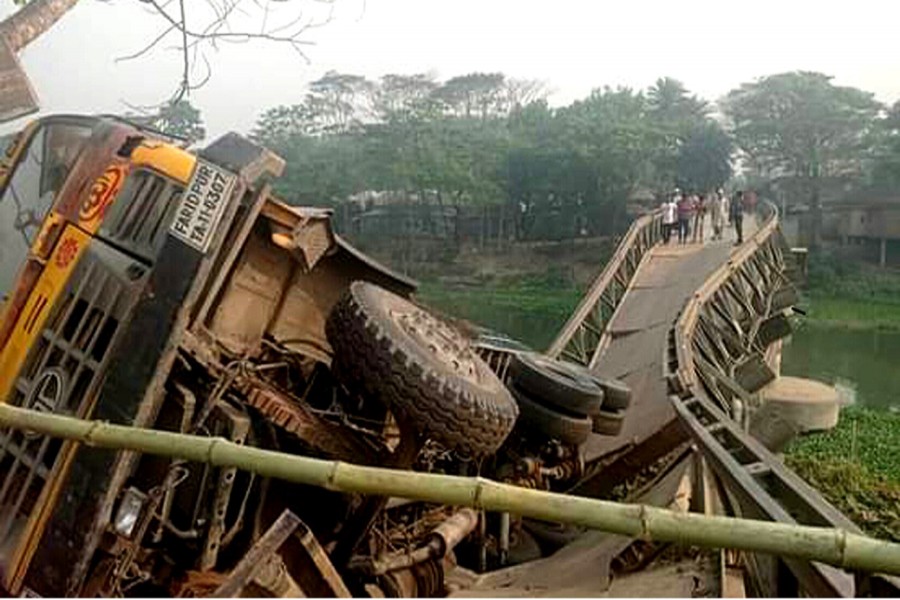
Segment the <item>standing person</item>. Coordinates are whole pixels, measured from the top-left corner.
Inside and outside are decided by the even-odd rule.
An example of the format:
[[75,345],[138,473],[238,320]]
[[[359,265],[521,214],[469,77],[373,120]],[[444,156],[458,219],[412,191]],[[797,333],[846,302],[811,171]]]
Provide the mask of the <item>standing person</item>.
[[738,190],[731,202],[729,213],[735,228],[737,238],[734,245],[736,246],[743,243],[743,233],[742,229],[743,221],[744,203],[743,192]]
[[708,209],[708,197],[702,194],[695,196],[696,199],[694,205],[694,222],[693,241],[696,242],[698,241],[702,244],[704,240],[705,216]]
[[677,203],[678,228],[679,236],[679,243],[683,244],[687,242],[691,218],[693,214],[693,201],[691,196],[684,194]]
[[[730,200],[728,196],[723,189],[720,189],[720,198],[721,210],[723,217],[723,225],[726,220],[729,227],[731,226],[730,205]],[[720,239],[722,239],[722,235],[720,235]]]
[[709,195],[709,208],[713,233],[713,240],[720,240],[722,236],[723,221],[724,215],[721,199],[722,195],[722,190],[721,189]]
[[678,189],[672,197],[665,199],[661,206],[662,214],[663,239],[665,244],[670,244],[672,230],[676,227],[677,221],[677,207]]

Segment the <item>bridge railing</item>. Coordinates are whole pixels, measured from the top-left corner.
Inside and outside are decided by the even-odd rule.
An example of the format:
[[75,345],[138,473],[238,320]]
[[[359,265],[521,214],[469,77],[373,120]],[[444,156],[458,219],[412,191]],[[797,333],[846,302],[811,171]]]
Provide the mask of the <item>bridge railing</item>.
[[594,366],[611,341],[607,328],[639,267],[650,250],[662,240],[662,212],[657,210],[640,217],[634,221],[601,274],[595,280],[569,319],[546,352],[548,356],[566,360],[590,367]]
[[[759,402],[757,392],[776,376],[766,355],[771,343],[791,333],[786,310],[797,301],[797,293],[791,282],[794,266],[779,228],[776,208],[767,202],[762,208],[760,228],[691,296],[670,332],[665,368],[671,400],[679,419],[694,440],[706,464],[721,484],[723,510],[732,515],[790,524],[827,525],[860,534],[859,528],[746,431],[750,415]],[[820,563],[748,553],[744,561],[758,596],[822,595],[840,598],[867,593],[896,595],[899,590],[896,578],[862,576]]]

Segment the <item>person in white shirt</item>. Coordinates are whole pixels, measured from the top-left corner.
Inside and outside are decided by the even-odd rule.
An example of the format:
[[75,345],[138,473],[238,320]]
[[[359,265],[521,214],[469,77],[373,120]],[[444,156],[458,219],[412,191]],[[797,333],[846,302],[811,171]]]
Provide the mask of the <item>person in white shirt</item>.
[[[727,215],[727,222],[729,226],[731,225],[730,206],[730,201],[729,197],[725,194],[724,190],[720,189],[719,197],[720,199],[721,207],[723,218]],[[720,234],[720,240],[722,237]]]
[[666,200],[661,204],[662,218],[663,240],[665,244],[669,243],[671,238],[671,234],[677,223],[677,198],[680,197],[680,192],[677,188],[674,196]]
[[723,204],[722,200],[724,195],[721,188],[708,196],[710,205],[711,223],[713,230],[713,240],[718,240],[722,239],[722,233],[724,222],[724,217],[726,213],[726,208]]

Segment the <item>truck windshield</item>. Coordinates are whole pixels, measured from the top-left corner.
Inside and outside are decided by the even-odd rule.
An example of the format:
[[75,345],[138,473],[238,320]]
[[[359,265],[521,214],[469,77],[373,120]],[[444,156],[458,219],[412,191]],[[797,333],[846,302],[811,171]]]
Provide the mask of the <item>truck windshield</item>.
[[5,188],[0,196],[0,295],[6,296],[12,288],[18,271],[26,257],[30,246],[66,177],[92,131],[89,126],[52,122],[39,127],[32,135],[25,150],[15,165]]

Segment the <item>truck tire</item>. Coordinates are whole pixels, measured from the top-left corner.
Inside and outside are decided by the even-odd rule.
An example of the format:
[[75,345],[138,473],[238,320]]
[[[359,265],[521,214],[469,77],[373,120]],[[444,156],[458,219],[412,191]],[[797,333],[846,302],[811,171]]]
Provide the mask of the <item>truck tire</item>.
[[603,410],[610,410],[614,411],[627,409],[630,405],[632,393],[630,387],[625,383],[618,379],[594,376],[596,383],[603,389],[604,395],[604,400],[602,406]]
[[513,395],[518,404],[520,415],[520,419],[524,425],[549,437],[567,444],[580,445],[588,439],[592,429],[592,422],[590,418],[585,416],[564,414],[542,404],[521,390],[513,387]]
[[603,389],[595,382],[592,372],[580,366],[550,358],[534,352],[515,354],[510,367],[511,381],[521,390],[549,405],[560,408],[569,413],[584,416],[589,416],[599,411],[603,400]]
[[625,411],[612,411],[602,410],[597,414],[592,416],[592,428],[593,432],[602,435],[615,436],[620,434],[622,430],[624,421]]
[[393,411],[397,417],[421,434],[465,454],[481,456],[495,453],[513,428],[518,415],[517,406],[506,387],[472,349],[469,343],[458,331],[419,306],[378,286],[357,280],[333,309],[326,323],[326,334],[333,348],[336,378],[350,389],[376,399]]

